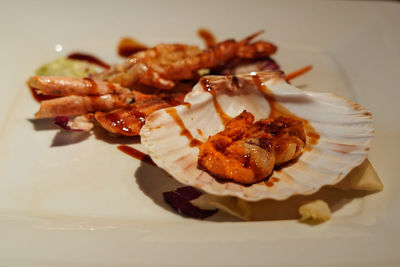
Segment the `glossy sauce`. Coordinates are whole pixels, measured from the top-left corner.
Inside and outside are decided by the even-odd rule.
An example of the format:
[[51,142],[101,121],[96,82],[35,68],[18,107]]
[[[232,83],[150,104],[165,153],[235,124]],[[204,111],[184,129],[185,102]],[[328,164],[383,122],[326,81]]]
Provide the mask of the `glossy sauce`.
[[170,109],[166,109],[166,111],[171,117],[175,122],[181,129],[180,135],[183,136],[184,136],[188,139],[190,143],[189,142],[190,147],[193,147],[198,146],[202,144],[202,142],[197,139],[194,138],[190,132],[185,126],[183,122],[179,116],[175,108],[168,108]]
[[182,105],[185,105],[189,110],[191,106],[191,104],[187,102],[186,102],[182,103]]
[[267,187],[271,187],[275,185],[273,184],[280,181],[280,179],[276,177],[272,177],[270,178],[266,181],[264,183]]
[[282,164],[274,166],[274,171],[280,171],[284,168],[290,167],[291,166],[298,162],[299,158],[298,156],[297,158],[295,158]]
[[90,91],[93,92],[94,95],[97,91],[98,87],[94,80],[90,78],[82,78],[89,84],[87,84],[88,86],[86,87],[90,87]]
[[264,182],[267,187],[271,187],[275,184],[274,183],[268,180],[269,181]]
[[73,53],[69,55],[68,54],[67,58],[72,59],[78,60],[85,61],[89,63],[94,64],[98,66],[103,68],[108,69],[110,68],[110,65],[108,64],[96,57],[88,54],[80,53]]
[[214,107],[218,114],[220,118],[220,119],[224,126],[229,122],[232,118],[224,112],[222,108],[218,102],[216,98],[216,93],[214,89],[213,89],[209,80],[205,78],[204,78],[200,80],[200,83],[205,91],[209,92],[212,95]]
[[280,179],[276,177],[272,177],[271,180],[273,182],[279,182],[280,180]]
[[150,157],[150,156],[136,149],[129,146],[123,145],[121,145],[117,147],[119,150],[137,159],[152,165],[156,166],[155,164]]
[[131,55],[140,51],[147,50],[148,48],[147,46],[133,39],[129,38],[124,38],[119,42],[118,49],[118,54],[122,57],[128,57]]
[[309,71],[313,68],[311,67],[313,66],[309,65],[305,67],[295,71],[286,75],[286,81],[289,81],[300,76]]
[[212,33],[209,30],[201,28],[201,29],[198,30],[198,34],[204,41],[207,47],[208,48],[213,47],[216,43],[216,39]]
[[281,116],[290,117],[294,119],[301,120],[303,124],[307,138],[307,144],[305,148],[308,151],[312,149],[311,145],[317,145],[320,136],[308,121],[299,117],[292,113],[283,106],[276,101],[271,95],[267,96],[262,92],[273,92],[265,86],[261,80],[258,75],[252,75],[253,80],[257,86],[258,90],[262,93],[264,97],[268,102],[270,106],[271,110],[269,117],[273,119],[277,118]]
[[136,133],[135,129],[132,129],[130,125],[132,120],[136,123],[138,123],[140,128],[145,124],[146,119],[146,115],[143,113],[139,111],[126,107],[130,110],[129,111],[130,118],[128,120],[130,121],[125,121],[123,117],[120,116],[118,112],[112,112],[108,113],[104,116],[105,120],[112,121],[111,125],[113,128],[117,128],[120,132],[122,132],[127,135],[132,135],[136,134]]

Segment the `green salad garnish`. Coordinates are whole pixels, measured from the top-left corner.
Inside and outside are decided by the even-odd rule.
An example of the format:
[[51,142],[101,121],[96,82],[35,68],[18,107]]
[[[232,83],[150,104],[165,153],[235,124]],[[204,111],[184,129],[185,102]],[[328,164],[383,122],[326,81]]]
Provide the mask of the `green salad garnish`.
[[43,65],[36,70],[35,73],[36,75],[45,76],[68,76],[72,77],[81,78],[88,76],[90,74],[97,72],[96,66],[87,62],[78,60],[63,58],[58,58],[58,59]]

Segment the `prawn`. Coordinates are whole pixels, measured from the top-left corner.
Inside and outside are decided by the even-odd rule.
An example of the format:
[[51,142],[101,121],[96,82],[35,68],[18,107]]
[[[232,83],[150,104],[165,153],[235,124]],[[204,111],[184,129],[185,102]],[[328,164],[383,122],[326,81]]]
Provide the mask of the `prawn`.
[[254,116],[248,112],[244,111],[229,122],[226,126],[224,130],[211,137],[199,147],[198,166],[201,169],[206,171],[218,179],[230,181],[246,185],[249,185],[267,179],[272,172],[275,166],[289,161],[299,156],[304,148],[306,140],[304,129],[301,121],[296,119],[281,117],[274,119],[263,119],[254,123]]
[[236,57],[243,58],[254,58],[267,57],[277,51],[276,45],[263,41],[259,41],[250,45],[251,40],[263,32],[258,32],[238,42],[232,39],[221,42],[210,48],[202,51],[197,46],[193,46],[178,44],[162,44],[150,49],[136,53],[127,59],[123,65],[115,65],[111,69],[101,73],[98,77],[104,80],[118,83],[125,87],[129,87],[138,82],[148,86],[166,90],[172,89],[178,81],[198,78],[197,70],[208,68],[213,68],[224,64],[228,61]]
[[59,116],[71,116],[80,115],[100,110],[103,111],[109,111],[126,105],[131,102],[135,94],[128,89],[122,87],[118,84],[86,78],[81,79],[77,78],[57,76],[34,76],[29,79],[28,84],[38,92],[36,93],[57,97],[52,99],[41,101],[39,110],[34,116],[38,118],[47,118]]

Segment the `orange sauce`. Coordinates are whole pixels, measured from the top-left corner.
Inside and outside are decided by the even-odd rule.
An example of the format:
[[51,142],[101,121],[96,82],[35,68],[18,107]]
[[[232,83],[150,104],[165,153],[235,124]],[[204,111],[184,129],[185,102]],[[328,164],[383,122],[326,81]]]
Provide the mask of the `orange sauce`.
[[279,182],[280,180],[280,179],[276,177],[272,177],[271,180],[274,182]]
[[155,164],[150,157],[150,156],[136,149],[129,146],[123,145],[121,145],[117,147],[119,150],[137,159],[152,165],[156,166]]
[[[131,136],[137,134],[135,129],[133,129],[130,125],[132,119],[130,119],[127,121],[124,120],[124,117],[121,117],[118,112],[110,112],[105,114],[104,119],[104,120],[113,122],[112,123],[112,127],[118,129],[118,130],[126,135]],[[135,109],[129,109],[129,106],[125,108],[128,109],[130,117],[135,119],[135,120],[140,126],[141,128],[145,123],[146,119],[146,115],[143,113]]]
[[191,104],[187,102],[185,102],[181,104],[185,105],[188,109],[191,107]]
[[73,53],[69,55],[68,54],[67,58],[72,59],[84,61],[97,65],[103,68],[108,69],[110,68],[110,65],[106,63],[98,58],[92,55],[87,54],[83,53]]
[[216,39],[214,35],[208,30],[203,28],[200,28],[197,33],[203,39],[205,43],[207,48],[210,48],[216,45]]
[[92,91],[94,95],[95,93],[96,91],[97,93],[97,87],[98,87],[96,83],[95,83],[93,79],[89,78],[83,78],[84,80],[88,82],[90,89],[91,93]]
[[[298,158],[299,160],[298,156],[297,158],[295,158],[282,164],[274,166],[274,171],[278,171],[278,172],[282,170],[284,168],[290,167],[291,166],[298,162]],[[307,150],[307,147],[310,147],[306,145],[305,150]]]
[[271,187],[275,184],[274,183],[268,180],[269,181],[264,182],[267,187]]
[[148,48],[147,46],[133,39],[129,38],[124,38],[119,42],[118,49],[118,54],[122,57],[128,57],[131,55],[140,51],[147,50]]
[[312,69],[312,66],[310,65],[307,66],[302,68],[286,75],[286,81],[289,81],[300,76],[309,71]]
[[189,144],[191,147],[198,146],[202,144],[202,142],[197,139],[194,138],[190,132],[185,126],[182,120],[179,116],[175,108],[168,108],[170,109],[166,109],[166,111],[171,117],[175,122],[181,129],[180,135],[183,136],[184,136],[188,139],[190,143]]
[[264,180],[264,184],[268,187],[271,187],[275,185],[273,184],[280,181],[280,179],[276,177],[270,177],[272,178],[268,178],[265,182]]
[[212,87],[208,79],[204,78],[200,80],[200,84],[202,85],[203,89],[211,94],[213,98],[213,102],[215,109],[217,112],[220,118],[220,119],[224,126],[229,122],[232,118],[224,112],[221,106],[218,102],[216,98],[216,93],[214,89]]

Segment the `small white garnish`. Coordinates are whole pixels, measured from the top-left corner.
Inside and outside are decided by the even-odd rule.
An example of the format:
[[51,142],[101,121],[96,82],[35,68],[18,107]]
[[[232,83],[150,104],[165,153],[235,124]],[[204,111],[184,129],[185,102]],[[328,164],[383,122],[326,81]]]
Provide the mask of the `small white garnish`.
[[321,200],[316,200],[309,202],[300,206],[298,210],[300,215],[301,215],[300,221],[305,222],[314,223],[323,222],[329,220],[331,217],[331,211],[328,205],[325,201]]

